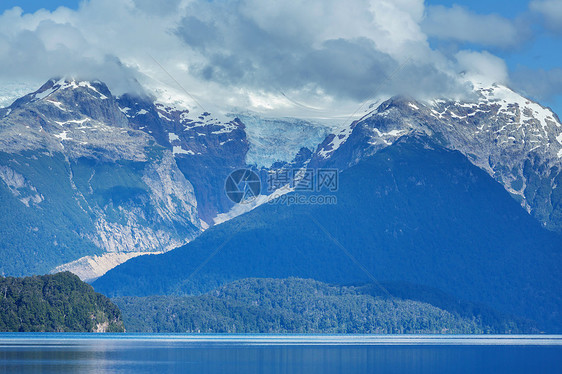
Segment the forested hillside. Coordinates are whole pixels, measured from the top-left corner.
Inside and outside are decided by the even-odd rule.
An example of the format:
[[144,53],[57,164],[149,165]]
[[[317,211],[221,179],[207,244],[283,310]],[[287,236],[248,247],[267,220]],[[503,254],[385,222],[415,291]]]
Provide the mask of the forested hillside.
[[22,278],[6,277],[0,277],[0,331],[5,332],[123,332],[124,328],[119,309],[106,297],[94,291],[91,286],[83,282],[76,275],[66,272],[57,274]]
[[[234,282],[203,295],[195,296],[173,296],[123,297],[112,300],[121,308],[128,331],[140,332],[215,333],[357,333],[361,334],[444,333],[470,334],[475,333],[511,333],[536,331],[531,325],[502,318],[498,314],[476,309],[472,305],[453,303],[445,297],[426,290],[400,288],[403,295],[413,291],[420,296],[445,306],[448,310],[420,301],[388,296],[379,288],[372,286],[351,287],[333,286],[312,280],[292,278],[288,279],[247,279]],[[397,286],[393,286],[392,293],[399,293]]]

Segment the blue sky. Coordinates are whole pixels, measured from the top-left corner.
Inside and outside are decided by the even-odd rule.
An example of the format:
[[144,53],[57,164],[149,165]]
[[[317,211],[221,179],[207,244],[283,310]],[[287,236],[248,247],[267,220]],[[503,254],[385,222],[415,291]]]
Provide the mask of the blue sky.
[[[548,70],[562,67],[562,35],[557,35],[549,31],[540,25],[533,25],[535,33],[529,40],[514,48],[508,49],[497,49],[475,45],[469,45],[471,48],[479,50],[490,50],[496,55],[505,60],[510,71],[519,70],[525,68],[539,70],[543,69]],[[521,0],[502,0],[486,1],[481,0],[465,1],[443,0],[430,0],[425,3],[429,5],[441,5],[449,7],[455,5],[460,5],[480,14],[496,14],[509,19],[515,19],[529,13],[529,1]],[[542,99],[540,103],[552,107],[562,118],[562,95],[559,94],[547,99]]]
[[74,9],[78,8],[80,0],[43,0],[39,1],[35,0],[2,0],[0,4],[0,12],[17,6],[23,9],[26,13],[34,12],[40,9],[46,9],[51,11],[61,6],[70,7],[68,8]]
[[[323,0],[335,15],[325,14],[326,25],[314,25],[310,29],[321,34],[332,34],[330,27],[343,28],[329,40],[309,38],[315,47],[304,46],[299,34],[293,35],[290,28],[277,35],[278,30],[285,27],[287,17],[295,16],[301,27],[306,28],[318,19],[315,8],[311,6],[311,19],[306,19],[307,10],[291,5],[279,7],[275,0],[264,0],[262,8],[251,0],[239,0],[254,7],[253,21],[247,25],[248,14],[237,15],[239,8],[229,8],[233,2],[199,0],[191,3],[189,12],[179,16],[178,7],[181,0],[158,2],[147,0],[133,0],[134,6],[148,17],[145,21],[137,15],[139,25],[134,25],[129,3],[119,0],[91,0],[79,11],[80,0],[1,0],[0,13],[17,6],[27,13],[33,13],[40,9],[54,10],[61,6],[75,10],[76,19],[65,23],[61,16],[51,18],[57,29],[39,33],[37,43],[45,43],[46,53],[28,52],[29,59],[46,61],[53,66],[45,68],[45,74],[53,74],[56,66],[88,66],[92,62],[81,57],[84,52],[100,51],[106,60],[119,60],[135,67],[154,62],[142,56],[144,49],[153,49],[153,53],[167,54],[169,50],[190,49],[189,53],[181,52],[162,61],[167,66],[197,59],[197,64],[189,68],[199,76],[184,79],[181,83],[201,86],[203,90],[215,84],[213,94],[221,89],[230,93],[233,86],[257,92],[271,86],[304,98],[312,96],[304,87],[316,86],[316,91],[339,93],[346,99],[361,100],[371,88],[361,90],[356,88],[368,75],[389,74],[407,55],[400,49],[387,46],[403,42],[402,30],[395,29],[397,36],[377,45],[374,51],[365,43],[356,42],[357,38],[364,38],[366,34],[358,30],[347,32],[346,27],[352,28],[358,13],[353,13],[353,6],[368,8],[369,0],[351,0],[346,4],[333,0]],[[402,13],[419,22],[433,49],[456,65],[461,51],[472,53],[470,60],[501,72],[501,65],[506,64],[509,85],[562,114],[562,0],[519,0],[473,1],[431,0],[401,0],[396,2],[416,10],[397,12],[395,25],[402,22]],[[306,70],[286,60],[280,65],[278,56],[265,49],[258,50],[254,47],[260,43],[274,43],[288,48],[279,52],[285,55],[294,53],[299,63],[305,62],[315,69]],[[50,47],[44,38],[46,34],[61,38],[72,34],[70,41],[65,41],[67,55],[58,51],[56,56],[48,51]],[[108,30],[115,29],[115,34],[106,38],[107,46],[95,44],[81,28],[81,22],[90,33],[98,27],[106,27],[101,32],[112,34]],[[144,36],[152,41],[125,39],[133,36],[120,28],[128,22],[143,33],[153,21],[156,28]],[[425,87],[443,89],[442,77],[435,72],[424,80]],[[13,76],[26,74],[22,61],[0,69]],[[415,82],[412,76],[430,71],[431,59],[421,70],[404,72],[404,81]],[[219,19],[230,18],[228,28],[221,30],[222,25],[213,23],[206,14]],[[348,67],[349,63],[341,56],[348,57],[350,52],[359,54],[357,66]],[[16,49],[29,35],[11,36]],[[36,74],[43,66],[30,64],[29,70]],[[307,76],[312,80],[299,86],[298,79]],[[361,65],[361,59],[373,59],[370,66]],[[272,7],[280,11],[277,18],[269,12]],[[255,71],[243,71],[250,63],[255,65]],[[403,89],[405,82],[397,82],[393,88]],[[22,15],[11,20],[26,23]],[[336,13],[346,13],[349,19],[338,17]],[[365,24],[373,32],[377,32],[376,26]],[[412,86],[412,93],[425,88]],[[340,76],[333,79],[334,71],[341,71]],[[85,48],[82,43],[94,43]],[[161,44],[156,35],[163,36]],[[420,5],[421,13],[415,14]],[[175,29],[169,25],[175,21]],[[169,33],[177,39],[172,41]]]
[[[562,59],[562,39],[553,35],[539,26],[534,27],[539,29],[532,39],[518,47],[510,50],[494,50],[494,53],[505,59],[510,68],[515,68],[519,65],[524,65],[530,67],[537,67],[547,68],[560,67]],[[425,3],[429,5],[440,5],[447,6],[460,5],[480,14],[497,14],[510,19],[514,19],[528,11],[529,7],[529,1],[521,0],[503,0],[485,1],[481,0],[465,1],[439,0],[430,0]],[[474,46],[471,47],[482,49],[484,47]]]
[[527,10],[528,6],[528,1],[520,0],[483,0],[463,1],[441,0],[431,0],[426,2],[426,4],[433,5],[438,5],[451,6],[455,4],[463,5],[475,11],[475,12],[484,14],[489,13],[497,13],[507,17],[513,17]]

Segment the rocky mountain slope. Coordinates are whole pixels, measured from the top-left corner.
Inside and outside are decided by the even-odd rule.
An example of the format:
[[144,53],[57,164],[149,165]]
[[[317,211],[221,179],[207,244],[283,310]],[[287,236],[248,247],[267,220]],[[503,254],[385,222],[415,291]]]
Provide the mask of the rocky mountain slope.
[[[251,132],[237,116],[214,115],[203,110],[191,110],[184,102],[168,95],[126,94],[115,97],[103,82],[68,79],[51,79],[38,90],[19,99],[0,112],[0,197],[5,203],[0,228],[4,234],[0,240],[3,257],[13,259],[1,262],[0,271],[14,276],[47,271],[73,271],[85,279],[93,279],[120,263],[138,255],[166,251],[186,243],[215,222],[217,216],[228,213],[234,206],[224,192],[224,182],[231,171],[245,167],[262,168],[268,163],[279,162],[283,164],[293,159],[303,144],[312,149],[325,134],[325,128],[302,120],[280,119],[263,120],[247,113],[244,118],[251,126]],[[306,136],[309,128],[314,129],[315,137]],[[278,136],[281,132],[294,135],[283,139]]]
[[37,91],[18,100],[4,110],[0,122],[0,197],[4,201],[1,224],[2,272],[14,275],[47,272],[57,266],[84,256],[100,254],[158,252],[169,250],[190,240],[202,230],[193,187],[179,169],[171,151],[158,144],[152,136],[133,127],[105,85],[99,82],[82,82],[63,80],[51,80]]
[[562,192],[558,187],[561,181],[562,159],[562,126],[556,114],[536,103],[517,94],[505,86],[495,85],[489,87],[474,84],[475,101],[436,100],[429,102],[422,102],[403,97],[395,97],[383,103],[379,107],[337,134],[330,135],[319,147],[310,166],[335,166],[344,169],[371,155],[393,143],[402,136],[416,132],[427,134],[444,146],[461,152],[469,158],[472,163],[486,171],[506,188],[521,205],[546,227],[558,231],[562,231]]

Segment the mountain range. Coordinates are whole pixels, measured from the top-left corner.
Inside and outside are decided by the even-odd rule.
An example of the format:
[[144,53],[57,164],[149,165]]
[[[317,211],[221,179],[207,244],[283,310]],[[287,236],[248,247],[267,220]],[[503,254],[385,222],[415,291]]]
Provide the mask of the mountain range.
[[[10,276],[69,270],[93,282],[95,289],[110,296],[136,296],[204,293],[239,279],[300,277],[338,285],[361,284],[375,281],[402,282],[437,289],[463,302],[480,303],[510,317],[528,319],[547,332],[562,330],[560,290],[562,211],[562,194],[559,190],[562,154],[562,125],[555,113],[503,86],[473,83],[472,97],[462,100],[444,98],[421,101],[399,95],[371,107],[356,120],[336,127],[317,121],[289,118],[264,118],[252,113],[217,114],[154,93],[113,95],[103,82],[68,79],[54,79],[0,111],[0,198],[3,211],[0,220],[0,271]],[[283,188],[282,192],[266,189],[265,179],[274,172],[293,170],[340,170],[339,189],[330,193],[336,204],[288,205],[286,197],[309,194]],[[261,195],[251,204],[234,204],[223,191],[228,174],[237,169],[251,169],[262,177]]]

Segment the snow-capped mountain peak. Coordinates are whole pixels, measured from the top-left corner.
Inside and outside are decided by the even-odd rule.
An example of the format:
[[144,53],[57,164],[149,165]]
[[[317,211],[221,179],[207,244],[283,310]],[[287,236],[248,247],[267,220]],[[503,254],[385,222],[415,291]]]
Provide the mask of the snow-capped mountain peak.
[[545,225],[557,229],[562,228],[562,222],[555,223],[552,215],[562,214],[562,210],[551,199],[558,185],[559,172],[562,168],[562,126],[558,117],[550,110],[502,85],[496,84],[488,86],[474,83],[474,100],[461,101],[457,100],[439,99],[424,102],[402,97],[394,97],[386,101],[366,117],[349,125],[338,134],[330,135],[319,147],[313,159],[312,165],[329,165],[345,168],[393,143],[399,138],[415,132],[427,134],[449,148],[462,152],[476,165],[485,170],[499,182]]

